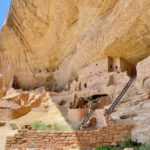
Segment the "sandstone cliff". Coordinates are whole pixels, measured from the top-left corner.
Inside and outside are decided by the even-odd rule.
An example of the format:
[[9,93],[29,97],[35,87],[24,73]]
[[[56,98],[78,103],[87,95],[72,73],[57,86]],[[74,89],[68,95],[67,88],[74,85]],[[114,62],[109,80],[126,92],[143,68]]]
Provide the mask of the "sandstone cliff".
[[150,0],[77,0],[79,1],[71,0],[47,0],[43,1],[37,0],[36,1],[30,0],[12,0],[10,10],[7,19],[0,32],[0,64],[1,72],[9,71],[11,74],[15,74],[18,79],[19,86],[27,88],[34,86],[40,86],[46,82],[50,83],[55,80],[59,86],[63,86],[68,81],[74,77],[83,66],[107,56],[116,57],[122,57],[134,65],[140,60],[150,54]]

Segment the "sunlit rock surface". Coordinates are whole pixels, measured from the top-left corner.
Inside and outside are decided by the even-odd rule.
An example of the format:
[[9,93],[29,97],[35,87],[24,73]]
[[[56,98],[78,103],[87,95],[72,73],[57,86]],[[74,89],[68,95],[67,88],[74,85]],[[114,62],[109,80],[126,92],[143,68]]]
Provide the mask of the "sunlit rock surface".
[[5,72],[6,70],[17,75],[19,86],[27,88],[34,86],[39,86],[48,83],[52,84],[55,80],[59,86],[64,86],[66,82],[73,78],[83,66],[107,56],[118,57],[122,57],[134,65],[140,60],[150,54],[150,1],[148,0],[90,0],[48,0],[44,1],[36,0],[37,1],[29,0],[12,0],[10,10],[7,19],[0,32],[0,64],[1,72]]

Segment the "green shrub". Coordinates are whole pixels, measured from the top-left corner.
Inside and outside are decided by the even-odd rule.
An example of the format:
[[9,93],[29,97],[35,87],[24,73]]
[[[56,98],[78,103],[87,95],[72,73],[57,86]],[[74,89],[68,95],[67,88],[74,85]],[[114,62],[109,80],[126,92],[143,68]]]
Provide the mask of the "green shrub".
[[[124,150],[124,148],[135,148],[135,150],[139,150],[137,149],[139,146],[139,144],[132,141],[130,140],[132,139],[124,139],[120,146],[113,148],[115,147],[107,146],[97,147],[96,150]],[[140,149],[143,150],[145,149]]]
[[62,125],[63,124],[54,123],[53,125],[52,123],[52,128],[50,129],[57,131],[73,131],[74,129],[74,127],[70,127]]
[[40,131],[50,130],[59,131],[74,131],[75,129],[75,127],[71,127],[56,123],[55,123],[51,125],[45,125],[44,123],[37,121],[34,122],[29,124],[33,127],[31,128],[33,128]]
[[51,130],[51,125],[45,125],[44,123],[37,121],[34,122],[30,124],[32,127],[33,128],[40,131],[49,130]]
[[135,147],[139,145],[138,144],[134,142],[129,138],[128,139],[124,139],[120,146],[119,146],[117,150],[123,150],[125,148],[137,148]]
[[141,145],[138,150],[150,150],[150,143],[145,143],[147,144],[141,144]]
[[115,149],[109,146],[100,146],[102,147],[97,147],[96,150],[115,150]]

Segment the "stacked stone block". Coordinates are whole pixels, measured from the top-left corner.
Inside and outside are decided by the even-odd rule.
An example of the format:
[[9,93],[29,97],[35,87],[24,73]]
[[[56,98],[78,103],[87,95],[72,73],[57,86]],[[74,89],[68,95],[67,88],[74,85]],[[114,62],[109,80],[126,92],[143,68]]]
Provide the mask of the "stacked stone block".
[[96,146],[105,145],[110,145],[115,143],[119,143],[122,141],[123,137],[125,137],[129,136],[131,130],[133,126],[134,125],[118,124],[111,124],[104,127],[99,128],[98,130],[86,131],[70,131],[66,132],[60,131],[49,131],[39,132],[34,129],[32,129],[32,127],[28,125],[23,126],[18,132],[18,133],[13,136],[11,136],[7,137],[6,145],[5,150],[22,149],[35,148],[36,150],[55,149],[55,150],[59,149],[63,149],[88,148],[95,148]]

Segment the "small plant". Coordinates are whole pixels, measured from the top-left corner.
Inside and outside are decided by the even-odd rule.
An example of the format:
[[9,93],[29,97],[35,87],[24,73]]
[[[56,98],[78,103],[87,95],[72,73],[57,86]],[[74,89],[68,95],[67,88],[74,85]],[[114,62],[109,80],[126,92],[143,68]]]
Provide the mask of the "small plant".
[[150,143],[144,143],[146,144],[141,144],[141,145],[138,150],[150,150]]
[[[131,139],[124,138],[124,139],[120,146],[113,148],[115,147],[107,146],[97,147],[96,150],[124,150],[126,148],[135,148],[135,150],[140,150],[137,148],[141,145],[137,143],[132,141]],[[146,149],[139,149],[142,150],[148,150]]]
[[51,125],[45,125],[44,123],[37,121],[34,122],[30,124],[32,127],[33,128],[40,131],[50,130],[59,131],[74,131],[75,129],[75,127],[71,126],[73,127],[66,126],[61,124],[55,123]]
[[96,150],[115,150],[113,147],[109,146],[104,146],[100,147],[97,147]]
[[51,125],[45,125],[44,123],[37,121],[34,122],[30,124],[32,127],[33,128],[40,131],[49,130],[51,130]]
[[72,127],[64,126],[64,125],[56,123],[52,124],[52,129],[56,131],[73,131],[75,129]]
[[137,145],[138,147],[138,144],[134,142],[129,138],[125,138],[122,143],[118,149],[119,150],[123,150],[125,148],[136,148]]

